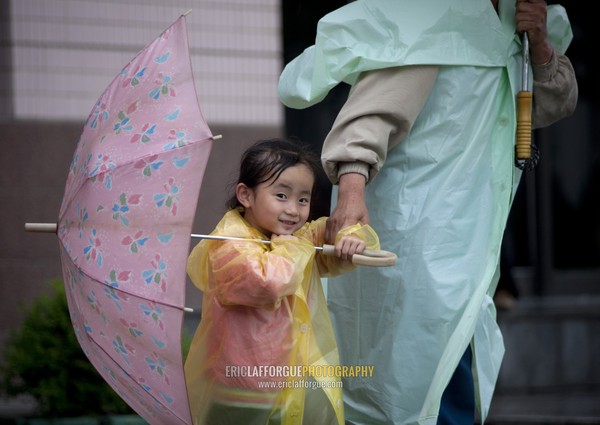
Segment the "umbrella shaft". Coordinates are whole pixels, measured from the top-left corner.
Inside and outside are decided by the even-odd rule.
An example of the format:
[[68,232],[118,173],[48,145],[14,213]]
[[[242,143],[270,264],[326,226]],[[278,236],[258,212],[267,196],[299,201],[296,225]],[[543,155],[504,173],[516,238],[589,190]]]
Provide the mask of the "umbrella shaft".
[[522,40],[523,50],[523,56],[522,79],[522,91],[529,91],[528,85],[529,61],[529,43],[528,36],[527,32],[523,32]]
[[[228,240],[245,241],[249,241],[267,244],[270,244],[271,242],[267,240],[255,239],[241,238],[235,237],[219,236],[213,235],[195,234],[191,234],[191,238],[209,239],[216,240]],[[322,247],[313,247],[318,251],[324,250]]]

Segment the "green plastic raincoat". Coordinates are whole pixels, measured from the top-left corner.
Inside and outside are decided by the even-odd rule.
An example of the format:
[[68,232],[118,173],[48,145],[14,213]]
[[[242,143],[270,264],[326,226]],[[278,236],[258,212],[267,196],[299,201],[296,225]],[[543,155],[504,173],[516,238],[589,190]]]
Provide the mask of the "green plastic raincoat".
[[[262,409],[263,415],[245,415],[242,423],[254,425],[272,423],[290,424],[319,423],[343,425],[344,419],[339,370],[324,367],[339,365],[338,353],[320,277],[351,271],[357,268],[352,263],[316,252],[314,247],[323,245],[326,217],[306,224],[294,234],[300,239],[273,238],[270,245],[252,241],[229,241],[202,240],[189,255],[187,270],[192,281],[203,292],[202,319],[193,340],[185,365],[186,380],[195,425],[208,423],[206,414],[215,415],[215,406],[222,410],[216,414],[220,421],[236,409],[251,408]],[[265,237],[240,216],[240,210],[228,211],[211,234],[264,241]],[[379,249],[378,237],[371,227],[356,225],[344,229],[339,236],[352,234],[365,241],[368,249]],[[317,369],[302,369],[294,366],[317,366]]]
[[[362,71],[408,65],[441,65],[434,88],[408,136],[388,153],[385,165],[367,187],[366,200],[372,225],[381,237],[381,243],[399,256],[395,267],[360,269],[350,275],[330,280],[328,300],[343,363],[375,365],[374,377],[344,379],[346,418],[357,424],[436,424],[441,396],[465,349],[472,343],[476,394],[481,417],[486,418],[504,351],[492,296],[495,289],[501,242],[513,196],[521,174],[513,164],[516,121],[515,95],[521,88],[522,49],[519,36],[515,33],[514,0],[500,0],[498,14],[488,0],[358,0],[329,14],[319,22],[316,44],[288,64],[281,75],[279,87],[282,103],[294,108],[305,108],[322,100],[331,88],[343,81],[352,85]],[[548,8],[548,33],[555,49],[563,54],[572,37],[565,11],[560,5]]]

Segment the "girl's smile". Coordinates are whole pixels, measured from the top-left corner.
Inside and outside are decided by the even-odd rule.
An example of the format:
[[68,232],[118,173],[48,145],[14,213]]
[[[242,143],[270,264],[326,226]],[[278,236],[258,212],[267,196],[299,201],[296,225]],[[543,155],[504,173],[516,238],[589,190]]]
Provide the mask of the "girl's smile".
[[261,231],[265,236],[278,235],[290,235],[299,229],[307,222],[310,212],[311,194],[314,183],[314,175],[310,168],[303,164],[299,164],[285,169],[279,174],[251,189],[242,183],[237,186],[238,198],[244,207],[244,218],[254,227]]

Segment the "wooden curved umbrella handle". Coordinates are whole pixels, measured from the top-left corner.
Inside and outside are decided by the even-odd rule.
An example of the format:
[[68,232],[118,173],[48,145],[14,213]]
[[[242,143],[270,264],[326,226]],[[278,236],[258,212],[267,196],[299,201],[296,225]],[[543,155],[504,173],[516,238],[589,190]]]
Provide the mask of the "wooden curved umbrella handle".
[[520,91],[517,95],[517,118],[516,141],[516,152],[517,160],[527,160],[531,158],[531,143],[532,121],[532,92],[528,91]]
[[[397,259],[397,255],[391,252],[382,250],[364,250],[362,254],[354,254],[352,257],[352,263],[356,265],[379,267],[395,266]],[[322,252],[327,255],[335,255],[335,246],[326,244],[322,246],[323,251]]]

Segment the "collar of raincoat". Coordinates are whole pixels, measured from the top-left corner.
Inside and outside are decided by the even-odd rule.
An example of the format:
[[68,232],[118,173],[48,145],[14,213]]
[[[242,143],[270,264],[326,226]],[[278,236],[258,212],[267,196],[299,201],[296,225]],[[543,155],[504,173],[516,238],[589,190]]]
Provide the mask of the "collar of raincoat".
[[[515,0],[499,0],[498,14],[490,1],[472,0],[423,0],[411,3],[411,13],[406,13],[404,3],[385,0],[357,0],[326,15],[319,21],[315,43],[286,65],[280,77],[278,90],[280,99],[287,107],[302,109],[320,102],[334,86],[342,82],[352,85],[361,72],[398,66],[413,65],[463,65],[493,67],[507,67],[513,56],[521,51],[521,40],[515,29]],[[548,6],[548,24],[550,40],[556,50],[563,54],[572,38],[571,28],[564,8],[559,5]]]

